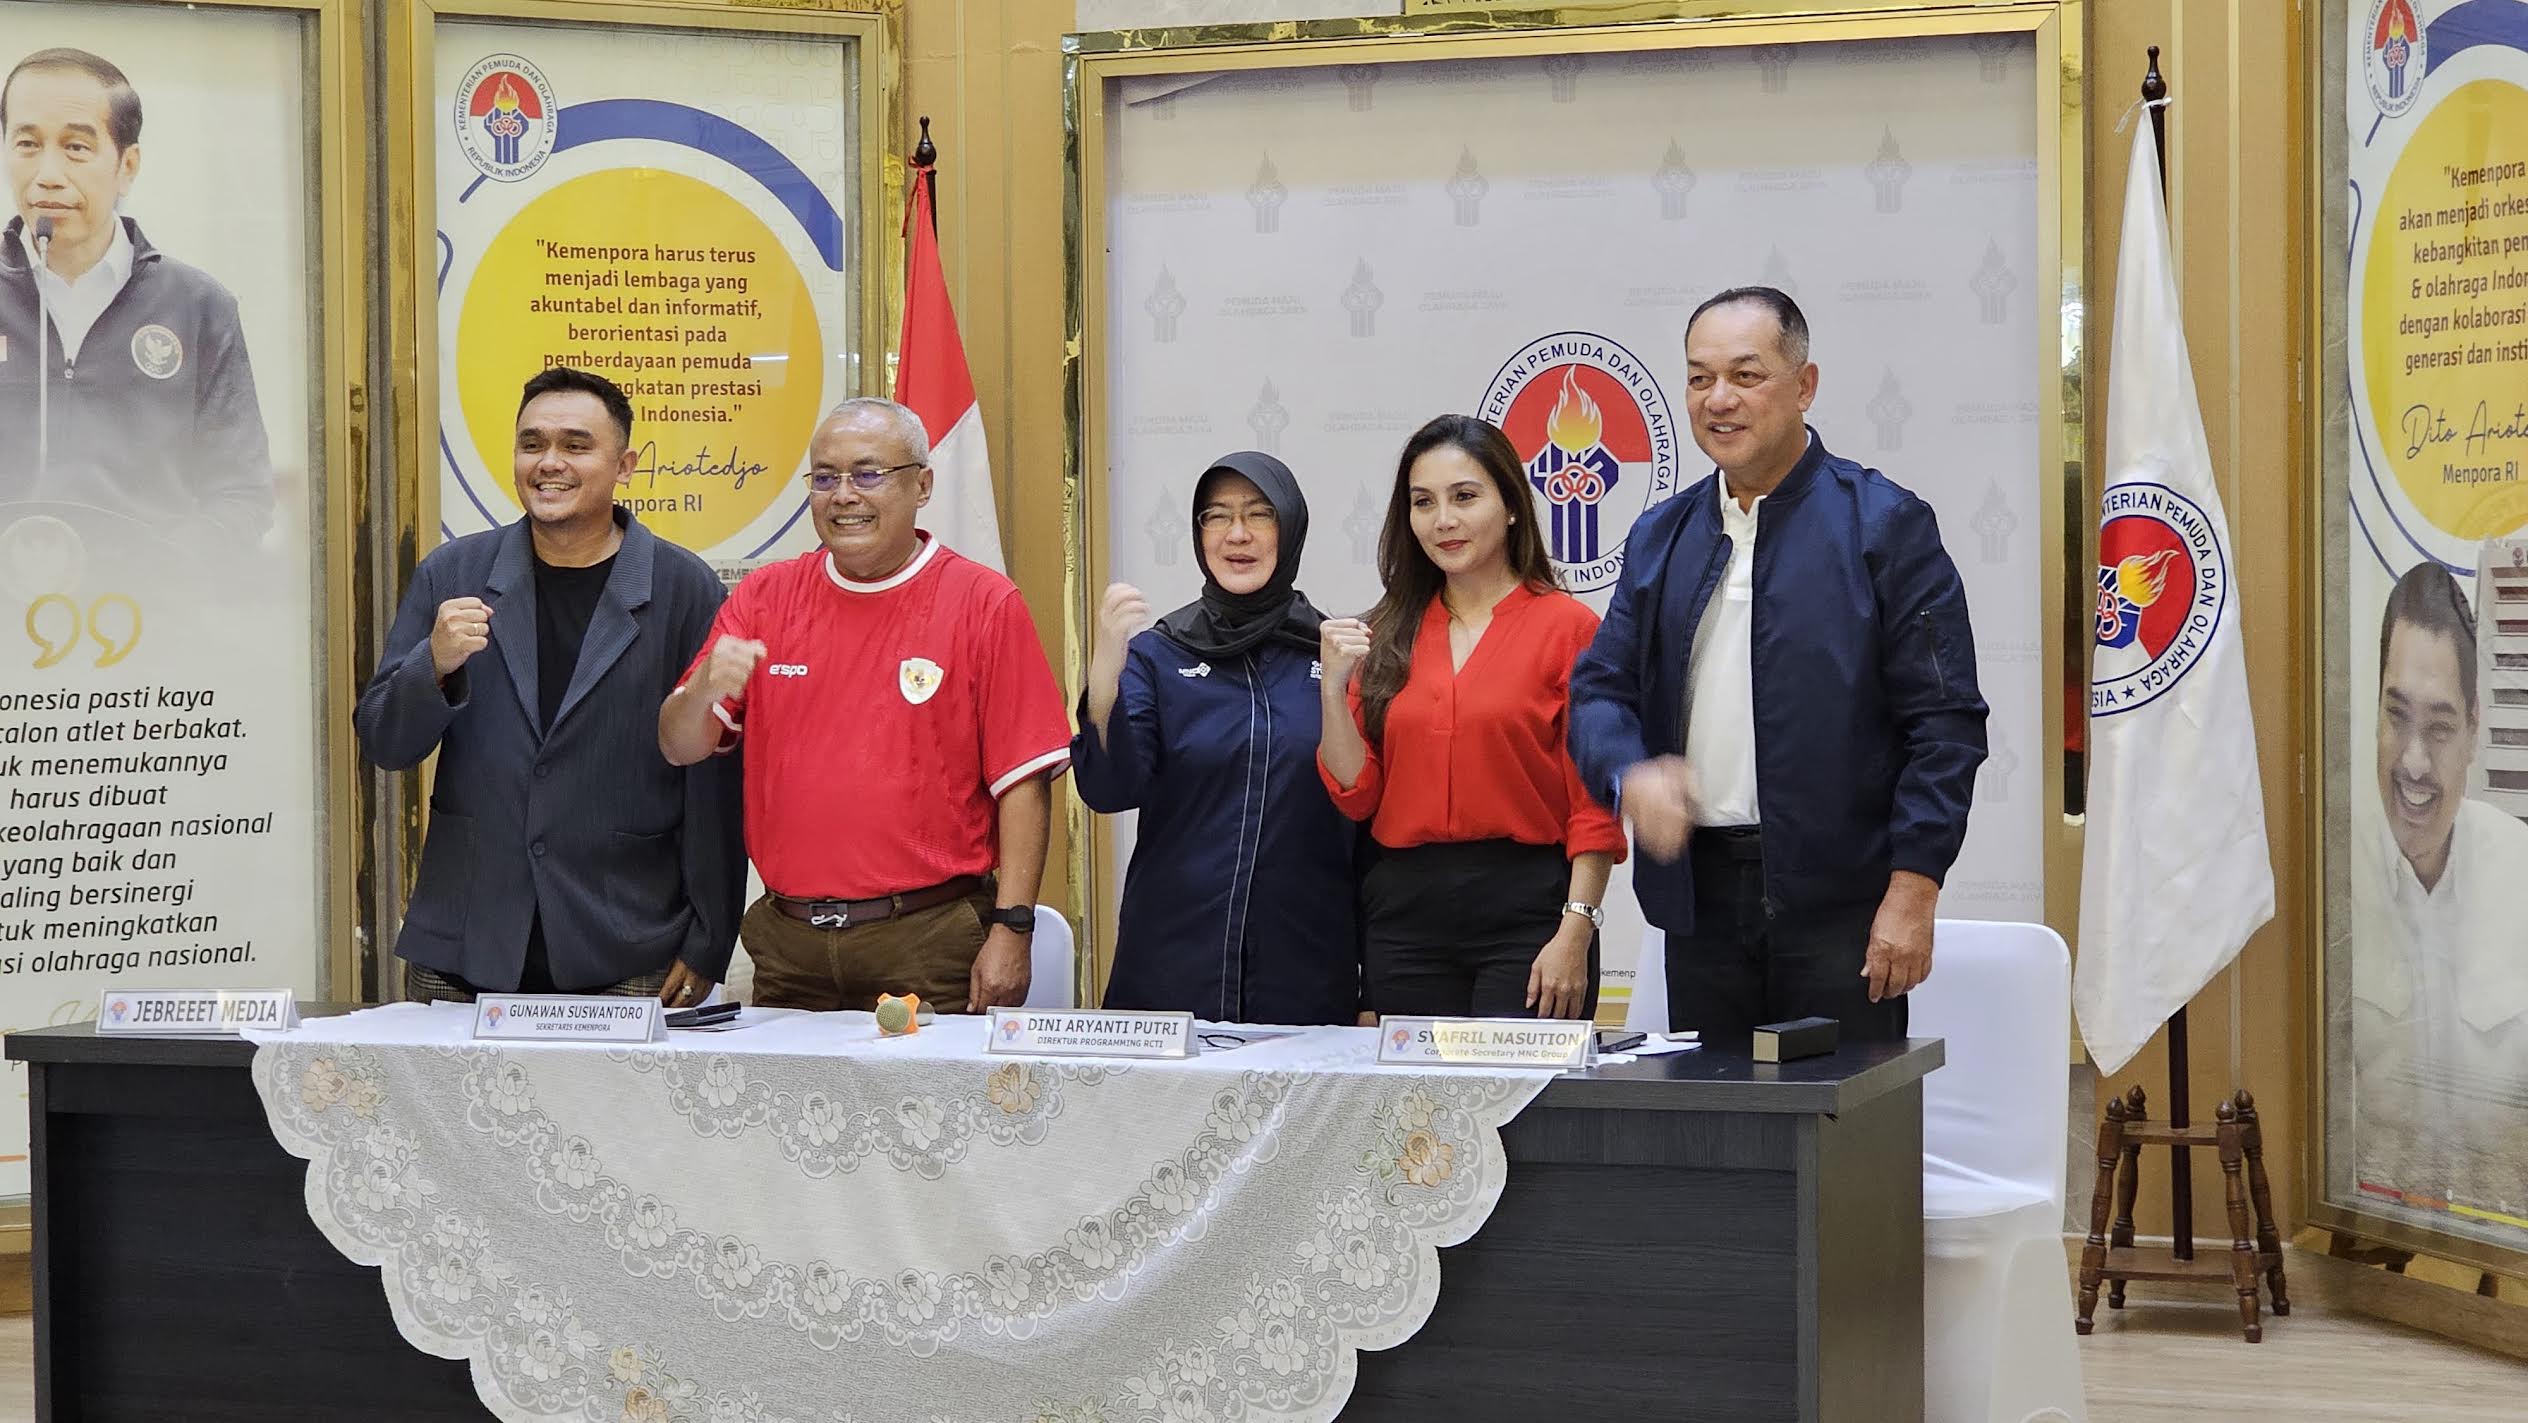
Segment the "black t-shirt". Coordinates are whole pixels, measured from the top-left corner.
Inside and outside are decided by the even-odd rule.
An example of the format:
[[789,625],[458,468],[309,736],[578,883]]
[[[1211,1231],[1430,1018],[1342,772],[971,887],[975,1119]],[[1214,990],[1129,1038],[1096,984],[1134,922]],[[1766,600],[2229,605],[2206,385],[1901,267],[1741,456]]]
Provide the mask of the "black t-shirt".
[[[541,726],[549,731],[572,680],[589,626],[611,572],[614,556],[585,567],[554,566],[536,557],[538,700]],[[545,993],[560,991],[550,977],[549,958],[539,915],[533,919],[518,992]]]
[[584,567],[559,567],[536,559],[538,697],[541,727],[549,731],[569,686],[590,624],[611,572],[615,557]]

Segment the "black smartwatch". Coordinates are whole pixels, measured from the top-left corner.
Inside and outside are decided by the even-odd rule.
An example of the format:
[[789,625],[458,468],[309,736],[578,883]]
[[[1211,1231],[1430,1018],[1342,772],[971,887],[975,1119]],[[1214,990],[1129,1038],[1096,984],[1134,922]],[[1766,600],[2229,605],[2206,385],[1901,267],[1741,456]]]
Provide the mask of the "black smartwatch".
[[1004,908],[997,908],[987,915],[987,923],[1010,929],[1021,934],[1031,934],[1036,926],[1036,915],[1033,907],[1024,905]]

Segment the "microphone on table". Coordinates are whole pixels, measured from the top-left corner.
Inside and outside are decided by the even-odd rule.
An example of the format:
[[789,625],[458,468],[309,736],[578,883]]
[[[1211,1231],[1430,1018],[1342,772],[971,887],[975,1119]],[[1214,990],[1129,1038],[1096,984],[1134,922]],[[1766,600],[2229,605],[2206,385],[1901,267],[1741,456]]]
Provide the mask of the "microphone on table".
[[48,214],[36,218],[31,229],[31,243],[35,256],[35,269],[30,272],[38,306],[38,407],[37,433],[38,459],[36,488],[40,490],[46,487],[49,468],[49,338],[51,321],[42,278],[56,221]]

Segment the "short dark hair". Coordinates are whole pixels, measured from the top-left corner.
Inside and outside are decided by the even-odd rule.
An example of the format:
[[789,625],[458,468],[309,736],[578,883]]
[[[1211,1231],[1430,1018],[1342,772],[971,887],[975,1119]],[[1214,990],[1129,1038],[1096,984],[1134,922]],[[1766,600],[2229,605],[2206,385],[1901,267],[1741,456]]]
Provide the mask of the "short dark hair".
[[1694,325],[1708,312],[1721,307],[1743,304],[1758,305],[1770,311],[1778,320],[1780,331],[1779,347],[1794,367],[1807,365],[1810,349],[1810,330],[1802,310],[1788,294],[1774,287],[1757,285],[1726,289],[1702,302],[1689,317],[1686,332],[1689,337]]
[[140,140],[143,113],[139,96],[123,72],[116,65],[88,51],[64,47],[41,50],[20,61],[0,84],[0,126],[6,126],[7,97],[19,75],[30,70],[68,70],[86,74],[98,82],[107,92],[109,134],[118,151],[130,148]]
[[564,366],[555,366],[540,372],[525,382],[517,413],[522,415],[527,405],[540,396],[560,392],[581,392],[595,396],[617,424],[628,448],[633,424],[633,410],[629,399],[619,387],[605,377]]
[[2426,633],[2447,637],[2454,646],[2465,704],[2471,717],[2478,712],[2477,620],[2457,579],[2443,565],[2427,560],[2410,568],[2394,585],[2382,616],[2380,640],[2380,681],[2384,691],[2391,643],[2400,623]]

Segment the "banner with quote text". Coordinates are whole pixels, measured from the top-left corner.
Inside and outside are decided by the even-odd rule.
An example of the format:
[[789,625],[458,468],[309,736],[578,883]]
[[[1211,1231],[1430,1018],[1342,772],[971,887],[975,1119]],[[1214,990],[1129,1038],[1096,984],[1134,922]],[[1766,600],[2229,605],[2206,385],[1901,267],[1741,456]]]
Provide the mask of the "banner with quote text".
[[2342,579],[2344,616],[2331,621],[2329,659],[2347,690],[2329,708],[2329,739],[2346,750],[2330,771],[2339,837],[2330,856],[2323,1193],[2328,1203],[2503,1250],[2528,1252],[2528,764],[2528,5],[2516,0],[2352,0],[2347,9],[2345,113],[2350,249],[2343,283],[2351,444],[2343,458],[2351,526],[2331,577]]
[[855,302],[856,62],[852,38],[442,20],[436,31],[436,232],[442,534],[452,538],[517,519],[509,453],[520,386],[541,369],[562,364],[602,374],[623,387],[634,403],[638,470],[624,500],[653,530],[726,568],[802,551],[814,541],[803,519],[806,445],[824,410],[862,387]]
[[[322,934],[321,626],[313,592],[323,462],[314,276],[318,269],[312,22],[301,15],[230,8],[0,3],[8,206],[0,239],[0,1031],[93,1018],[103,988],[319,989]],[[0,1083],[0,1196],[27,1191],[25,1078],[13,1063]]]

